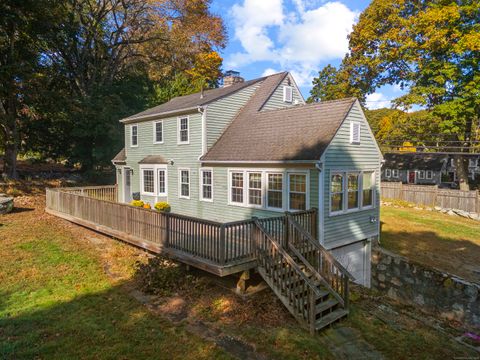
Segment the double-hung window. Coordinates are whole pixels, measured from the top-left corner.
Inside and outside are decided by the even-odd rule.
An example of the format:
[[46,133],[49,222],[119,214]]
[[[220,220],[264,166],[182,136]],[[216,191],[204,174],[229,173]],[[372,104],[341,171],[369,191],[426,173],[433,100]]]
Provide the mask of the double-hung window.
[[394,178],[398,178],[398,174],[399,170],[397,169],[393,169],[392,172],[392,177]]
[[267,208],[282,209],[283,207],[283,173],[267,173]]
[[433,174],[432,170],[427,170],[426,173],[426,179],[430,180],[433,179]]
[[189,169],[179,169],[179,176],[180,194],[180,198],[187,198],[187,200],[190,196],[190,173]]
[[145,195],[146,194],[154,195],[155,192],[154,187],[155,187],[154,182],[154,169],[148,168],[144,168],[146,169],[142,169],[142,191]]
[[231,172],[231,195],[230,202],[233,203],[239,204],[243,204],[244,200],[243,187],[244,189],[244,173],[242,172]]
[[392,174],[392,173],[391,169],[386,169],[385,172],[385,176],[386,178],[390,178]]
[[189,118],[187,117],[182,117],[178,118],[178,143],[181,144],[188,144],[189,142]]
[[153,130],[154,132],[153,137],[154,135],[154,143],[159,144],[159,143],[163,143],[163,122],[161,121],[156,121],[158,122],[154,122]]
[[341,173],[334,173],[331,177],[331,213],[342,212],[344,209],[344,175]]
[[359,207],[359,173],[348,173],[347,178],[347,190],[348,194],[347,201],[347,210],[358,209]]
[[166,194],[166,169],[164,168],[159,168],[161,169],[157,169],[157,194],[160,196],[165,196]]
[[421,179],[425,179],[425,172],[424,170],[420,170],[419,172],[418,170],[418,178]]
[[262,172],[248,172],[248,205],[261,207],[263,202],[262,199],[263,198],[262,193]]
[[200,191],[200,199],[206,201],[212,201],[213,199],[213,174],[211,169],[201,169],[200,172],[200,182],[201,186]]
[[131,147],[137,147],[138,145],[138,125],[131,125],[131,143]]
[[374,172],[372,171],[365,171],[364,173],[363,171],[362,186],[362,191],[363,189],[362,198],[362,207],[369,207],[373,206],[374,186],[375,182],[374,177]]
[[306,187],[306,174],[288,173],[289,183],[289,210],[306,210],[307,205],[306,198],[307,200]]

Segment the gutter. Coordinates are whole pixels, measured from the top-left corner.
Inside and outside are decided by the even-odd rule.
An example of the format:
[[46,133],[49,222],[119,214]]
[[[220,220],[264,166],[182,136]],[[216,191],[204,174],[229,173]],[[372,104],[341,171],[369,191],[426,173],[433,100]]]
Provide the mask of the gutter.
[[201,115],[201,140],[202,138],[201,149],[202,147],[201,155],[199,158],[200,160],[200,157],[205,155],[207,151],[207,136],[206,123],[207,109],[208,105],[204,105],[206,106],[199,106],[198,105],[197,110]]
[[152,120],[150,119],[169,117],[173,115],[179,115],[193,112],[199,108],[196,106],[194,107],[174,110],[166,112],[159,113],[141,116],[136,117],[132,117],[121,119],[119,122],[126,124],[134,122]]
[[272,160],[263,161],[247,160],[207,160],[201,159],[199,160],[203,163],[207,163],[230,164],[315,164],[318,162],[315,160],[280,160],[276,161]]

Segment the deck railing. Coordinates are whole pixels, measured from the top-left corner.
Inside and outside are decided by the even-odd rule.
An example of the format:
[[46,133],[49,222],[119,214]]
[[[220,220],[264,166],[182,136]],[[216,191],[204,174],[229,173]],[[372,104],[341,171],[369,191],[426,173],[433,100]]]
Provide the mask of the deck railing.
[[[136,207],[117,202],[117,192],[115,186],[104,186],[100,187],[66,188],[54,188],[46,190],[47,208],[50,212],[97,230],[106,232],[122,239],[128,238],[132,242],[141,247],[157,252],[165,248],[217,265],[222,266],[255,260],[255,244],[254,235],[255,219],[223,223],[170,213],[164,213],[153,210]],[[270,235],[283,246],[286,242],[286,215],[258,220]],[[300,222],[306,226],[307,233],[316,234],[316,209],[296,213],[292,215]]]

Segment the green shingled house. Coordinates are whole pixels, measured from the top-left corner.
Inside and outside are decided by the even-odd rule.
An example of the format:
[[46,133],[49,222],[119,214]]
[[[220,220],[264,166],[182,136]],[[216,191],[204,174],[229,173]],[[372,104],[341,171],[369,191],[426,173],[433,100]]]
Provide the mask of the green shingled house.
[[121,120],[125,127],[125,148],[112,160],[117,169],[117,181],[120,201],[131,202],[133,194],[138,193],[142,200],[151,204],[161,201],[167,201],[175,213],[222,222],[261,217],[276,216],[283,212],[318,208],[318,241],[333,253],[360,283],[368,286],[370,281],[370,240],[379,235],[379,179],[382,156],[358,101],[353,98],[306,104],[291,74],[284,72],[248,81],[235,76],[225,79],[223,87],[195,94],[175,98],[166,103]]

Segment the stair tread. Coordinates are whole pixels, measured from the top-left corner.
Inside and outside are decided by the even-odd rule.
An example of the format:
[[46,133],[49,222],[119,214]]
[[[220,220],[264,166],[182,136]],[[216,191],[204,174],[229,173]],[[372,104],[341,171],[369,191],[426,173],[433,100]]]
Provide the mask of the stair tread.
[[315,322],[315,327],[317,331],[340,319],[348,315],[348,310],[342,309],[338,309],[321,318]]
[[332,298],[317,304],[315,309],[317,314],[324,311],[329,309],[339,304],[338,300],[334,298]]

